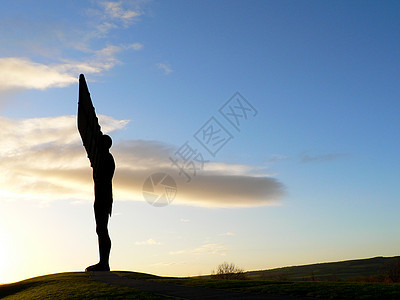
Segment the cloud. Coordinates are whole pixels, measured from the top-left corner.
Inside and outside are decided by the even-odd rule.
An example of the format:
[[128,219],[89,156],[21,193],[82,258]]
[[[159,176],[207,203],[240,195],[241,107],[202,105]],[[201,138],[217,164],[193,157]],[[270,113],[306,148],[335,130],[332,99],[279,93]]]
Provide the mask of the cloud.
[[302,163],[319,162],[325,162],[343,158],[349,155],[346,153],[329,153],[331,154],[315,155],[313,156],[308,154],[304,154],[300,155],[300,159]]
[[122,197],[143,199],[142,190],[145,179],[152,174],[162,172],[168,174],[174,178],[177,184],[177,195],[173,203],[187,205],[209,207],[243,207],[273,205],[284,195],[284,185],[275,179],[263,173],[257,168],[240,164],[214,163],[206,164],[204,170],[198,171],[189,184],[183,175],[179,176],[179,169],[172,164],[170,159],[173,155],[175,148],[160,142],[152,141],[136,140],[122,142],[113,150],[119,164],[119,170],[116,174],[115,179]]
[[143,44],[141,43],[134,43],[129,46],[128,47],[133,49],[137,51],[142,49],[143,48]]
[[[0,177],[0,194],[12,198],[24,197],[48,201],[59,199],[93,199],[93,185],[90,165],[76,128],[76,116],[62,116],[50,118],[12,119],[0,117],[2,147],[0,149],[0,166],[2,170]],[[114,186],[114,196],[116,200],[143,201],[142,187],[147,177],[155,172],[165,172],[174,178],[178,186],[177,196],[172,204],[208,207],[243,207],[275,205],[284,193],[284,185],[275,179],[250,166],[214,162],[197,174],[190,183],[186,183],[186,178],[179,175],[179,169],[172,165],[169,157],[173,155],[175,147],[156,141],[132,140],[116,141],[111,150],[117,166],[113,182]],[[124,128],[128,121],[100,115],[99,119],[104,133],[112,132]]]
[[274,163],[279,162],[292,160],[292,157],[285,155],[279,154],[275,154],[273,155],[272,155],[270,159],[267,161],[270,163]]
[[95,2],[96,6],[91,8],[86,9],[86,15],[89,19],[92,30],[85,33],[88,41],[93,38],[102,38],[107,37],[111,30],[122,28],[127,28],[139,20],[139,17],[144,14],[143,7],[145,3],[144,1],[140,2],[136,1],[99,1]]
[[[144,2],[118,1],[100,1],[94,2],[92,8],[79,6],[79,11],[86,11],[82,20],[76,23],[77,25],[71,24],[66,28],[59,24],[45,32],[46,42],[41,42],[39,48],[35,40],[23,41],[29,51],[22,55],[18,53],[13,57],[0,57],[0,92],[28,89],[35,89],[42,90],[50,88],[62,88],[77,82],[77,77],[80,73],[91,74],[99,74],[121,63],[117,58],[120,52],[130,50],[137,51],[143,49],[143,44],[139,43],[114,44],[108,39],[111,29],[127,28],[133,24],[143,12]],[[35,53],[37,58],[33,60],[25,55],[31,55]],[[64,57],[65,53],[71,53],[69,57]],[[25,32],[32,29],[24,28]],[[45,60],[38,59],[46,56]]]
[[120,22],[126,26],[133,22],[134,19],[141,15],[142,14],[138,11],[130,10],[131,9],[126,9],[122,7],[122,2],[120,2],[107,1],[101,3],[104,9],[104,13],[105,17],[114,20],[118,22]]
[[316,155],[311,155],[307,153],[302,153],[296,156],[290,156],[279,154],[272,155],[272,156],[268,161],[268,163],[275,163],[287,161],[294,161],[298,162],[299,161],[302,163],[315,163],[332,161],[334,160],[341,159],[348,156],[350,154],[346,153],[332,153]]
[[[0,117],[0,137],[2,144],[0,151],[0,166],[2,170],[0,177],[0,194],[5,198],[13,199],[26,198],[41,201],[53,201],[59,199],[91,199],[93,187],[89,163],[77,132],[75,116],[61,116],[50,118],[13,119]],[[125,127],[128,121],[114,119],[110,117],[99,115],[104,134]]]
[[235,233],[231,232],[225,232],[227,233],[219,234],[221,236],[235,236]]
[[268,205],[276,204],[278,199],[283,196],[283,185],[273,178],[267,177],[259,177],[248,175],[229,175],[211,174],[203,173],[196,178],[191,184],[181,184],[178,188],[178,196],[187,204],[204,206],[227,207],[244,207]]
[[134,244],[139,245],[160,245],[163,243],[158,242],[153,239],[149,238],[149,239],[145,241],[137,242]]
[[228,250],[227,248],[219,244],[212,243],[208,243],[197,248],[191,249],[187,249],[169,252],[169,254],[173,255],[188,254],[193,254],[212,255],[219,255],[224,256],[227,254]]
[[166,266],[181,265],[187,264],[187,262],[177,262],[173,261],[171,262],[161,262],[150,265],[153,266]]
[[9,57],[5,58],[0,58],[0,90],[13,89],[45,89],[51,87],[64,87],[77,81],[77,78],[64,72],[60,72],[57,68],[57,66],[49,66],[33,62],[26,58]]
[[[107,40],[110,36],[110,31],[121,29],[126,29],[138,21],[140,16],[144,15],[147,4],[147,1],[95,1],[93,7],[87,8],[85,10],[87,16],[84,28],[80,27],[77,31],[81,38],[79,43],[77,43],[78,49],[89,51],[91,49],[90,45],[93,40],[99,41],[100,40]],[[144,45],[140,43],[134,43],[124,48],[127,49],[131,48],[135,50],[140,50]],[[73,38],[74,40],[76,37],[76,33]]]
[[171,68],[169,64],[165,63],[160,63],[156,64],[157,68],[161,69],[164,73],[165,75],[169,75],[169,74],[174,71]]
[[15,57],[8,57],[0,58],[0,91],[11,90],[32,89],[45,90],[43,89],[65,87],[69,85],[77,83],[77,75],[81,73],[90,74],[100,73],[113,67],[119,62],[114,56],[122,49],[116,46],[107,46],[107,47],[95,52],[93,57],[85,62],[73,61],[67,61],[64,63],[47,65],[35,62],[27,58]]

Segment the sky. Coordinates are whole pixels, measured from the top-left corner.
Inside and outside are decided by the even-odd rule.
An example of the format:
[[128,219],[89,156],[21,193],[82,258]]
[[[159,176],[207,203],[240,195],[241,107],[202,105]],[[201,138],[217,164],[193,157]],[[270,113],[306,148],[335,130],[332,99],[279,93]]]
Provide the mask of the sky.
[[109,224],[112,246],[110,261],[112,270],[125,270],[172,276],[192,276],[210,273],[226,260],[248,271],[295,265],[400,254],[399,184],[400,176],[399,144],[400,3],[395,1],[36,1],[2,1],[0,16],[0,200],[0,283],[13,282],[35,276],[68,271],[82,271],[99,260],[93,210],[93,187],[91,168],[76,126],[79,74],[85,74],[102,130],[113,138],[112,153],[116,162],[113,214]]

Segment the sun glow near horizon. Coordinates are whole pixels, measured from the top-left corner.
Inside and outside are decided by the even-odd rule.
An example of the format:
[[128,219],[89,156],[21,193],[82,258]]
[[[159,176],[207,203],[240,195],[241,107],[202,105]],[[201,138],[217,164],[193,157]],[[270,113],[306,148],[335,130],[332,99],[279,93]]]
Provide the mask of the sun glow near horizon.
[[11,259],[13,252],[11,248],[12,242],[9,235],[3,226],[1,226],[0,229],[0,284],[4,283],[8,283],[11,282],[9,278],[9,272],[11,265],[12,259]]

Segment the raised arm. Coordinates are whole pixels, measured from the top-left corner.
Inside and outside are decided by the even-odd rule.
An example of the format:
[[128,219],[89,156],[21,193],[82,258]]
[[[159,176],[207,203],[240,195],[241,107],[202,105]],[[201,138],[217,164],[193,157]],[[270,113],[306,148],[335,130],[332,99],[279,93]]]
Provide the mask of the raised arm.
[[78,129],[82,139],[83,144],[85,148],[89,159],[91,163],[91,168],[96,168],[98,160],[100,143],[100,138],[102,134],[101,130],[90,95],[85,79],[84,75],[82,73],[79,78],[79,91],[78,110],[77,121]]

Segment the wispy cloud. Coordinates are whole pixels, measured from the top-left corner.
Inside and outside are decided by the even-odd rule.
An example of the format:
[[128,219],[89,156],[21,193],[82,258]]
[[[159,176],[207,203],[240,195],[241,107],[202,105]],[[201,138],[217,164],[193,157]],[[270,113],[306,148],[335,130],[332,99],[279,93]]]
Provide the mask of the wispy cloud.
[[123,7],[123,2],[121,1],[116,2],[114,1],[106,1],[101,3],[101,4],[104,9],[104,16],[108,19],[114,20],[114,21],[122,23],[123,25],[127,26],[132,23],[135,19],[141,15],[141,12],[138,10],[134,10],[126,8]]
[[210,254],[224,256],[227,254],[228,250],[225,246],[218,244],[213,243],[209,243],[201,246],[197,248],[174,251],[169,252],[169,254],[173,255],[188,254],[193,254],[212,255]]
[[331,153],[321,154],[311,155],[306,152],[302,152],[304,153],[299,154],[296,156],[289,156],[281,154],[277,154],[273,155],[272,156],[268,161],[268,163],[272,163],[285,162],[291,161],[303,163],[312,163],[327,162],[342,159],[350,155],[348,154],[350,153]]
[[[100,74],[121,63],[118,58],[120,52],[130,50],[138,51],[143,48],[143,43],[112,44],[108,38],[111,30],[129,27],[137,21],[139,16],[143,14],[142,6],[144,2],[126,1],[99,1],[94,3],[92,8],[82,8],[88,12],[78,26],[71,24],[67,29],[60,26],[48,32],[48,35],[53,37],[51,42],[42,44],[34,59],[17,54],[13,57],[0,57],[0,92],[27,89],[36,89],[61,88],[77,82],[77,74],[83,73],[90,74]],[[32,44],[28,49],[35,48],[35,41],[25,41],[23,43]],[[68,56],[69,50],[73,50],[74,56]],[[60,43],[53,43],[54,39]],[[39,60],[42,55],[45,59]],[[51,53],[50,57],[45,55]]]
[[272,158],[269,158],[268,162],[270,163],[274,163],[279,162],[292,160],[293,159],[289,156],[280,154],[274,154],[270,157]]
[[156,64],[157,68],[158,68],[163,71],[165,75],[169,75],[173,71],[171,67],[168,63],[158,63]]
[[170,262],[161,262],[153,264],[151,265],[154,266],[166,266],[181,265],[187,264],[187,262],[177,262],[174,261]]
[[101,37],[102,38],[106,37],[111,31],[120,28],[127,28],[139,20],[139,17],[144,14],[142,7],[142,5],[146,2],[142,1],[97,1],[95,6],[86,9],[86,15],[89,20],[89,24],[91,25],[91,30],[87,31],[86,35],[87,39],[97,38]]
[[218,234],[221,236],[235,236],[236,234],[232,232],[225,232],[227,233]]
[[139,245],[160,245],[163,243],[159,242],[158,242],[151,238],[147,239],[149,240],[137,242],[134,244]]
[[134,43],[129,46],[128,47],[133,49],[137,51],[142,49],[144,46],[142,43]]
[[320,162],[324,162],[331,161],[343,158],[349,155],[348,153],[332,153],[317,155],[310,155],[305,153],[300,155],[300,161],[303,163]]

